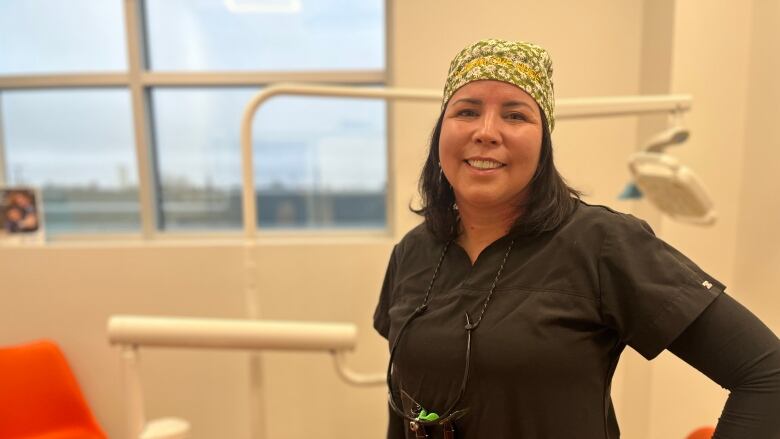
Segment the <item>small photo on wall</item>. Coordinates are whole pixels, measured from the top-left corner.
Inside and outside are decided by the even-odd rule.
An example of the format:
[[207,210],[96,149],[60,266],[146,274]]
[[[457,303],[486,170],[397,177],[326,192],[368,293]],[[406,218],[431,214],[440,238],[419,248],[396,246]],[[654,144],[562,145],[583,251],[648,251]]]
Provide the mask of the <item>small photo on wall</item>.
[[25,241],[43,239],[43,224],[39,193],[36,189],[27,187],[0,187],[0,240]]

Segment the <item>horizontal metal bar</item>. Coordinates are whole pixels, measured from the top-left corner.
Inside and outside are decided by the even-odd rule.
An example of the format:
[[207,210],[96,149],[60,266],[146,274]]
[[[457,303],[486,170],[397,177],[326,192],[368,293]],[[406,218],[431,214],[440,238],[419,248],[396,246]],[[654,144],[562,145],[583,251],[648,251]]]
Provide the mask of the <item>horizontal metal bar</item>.
[[649,95],[645,96],[627,96],[605,97],[575,98],[560,99],[556,101],[555,118],[560,119],[591,117],[602,117],[645,114],[654,113],[688,111],[692,104],[692,97],[688,95]]
[[168,317],[115,315],[110,317],[107,329],[110,344],[139,346],[178,347],[225,349],[319,351],[350,350],[356,345],[357,330],[355,324],[341,323],[323,323],[288,321]]
[[210,72],[206,73],[190,72],[146,72],[141,75],[142,82],[147,86],[230,86],[253,85],[266,85],[281,82],[347,83],[354,84],[377,84],[385,82],[385,73],[381,71],[339,71],[334,72]]
[[[299,82],[329,84],[378,84],[386,82],[385,71],[357,71],[251,72],[230,71],[216,72],[164,72],[146,71],[141,73],[140,80],[144,87],[165,86],[260,86],[281,82]],[[129,86],[130,78],[128,73],[85,73],[81,74],[22,75],[0,76],[0,89],[51,88],[121,86]]]
[[[324,86],[305,84],[289,84],[281,83],[272,85],[255,94],[247,104],[242,117],[241,132],[242,166],[243,186],[242,199],[244,231],[246,238],[253,242],[257,236],[257,211],[254,182],[254,168],[252,150],[252,129],[254,116],[261,105],[273,96],[282,95],[294,95],[375,99],[438,102],[442,97],[441,91],[435,90],[375,87]],[[632,96],[560,99],[556,101],[556,119],[563,119],[643,114],[649,113],[686,111],[690,109],[692,98],[687,95],[660,95],[656,96]]]
[[84,74],[39,75],[0,76],[0,89],[54,88],[85,87],[127,86],[129,82],[129,76],[125,73],[107,73],[103,74],[99,73],[86,73]]
[[[566,118],[574,118],[594,116],[602,117],[664,112],[687,111],[691,108],[692,99],[690,95],[647,95],[641,96],[592,97],[588,98],[565,98],[556,100],[555,119]],[[325,86],[306,84],[279,83],[271,86],[261,93],[264,98],[259,102],[276,95],[291,95],[364,98],[371,99],[426,101],[440,101],[443,95],[438,90],[422,89],[387,88],[365,88],[349,86]]]
[[436,101],[441,100],[441,92],[437,90],[378,87],[331,86],[325,86],[309,84],[280,83],[272,85],[255,95],[247,105],[246,111],[255,105],[259,107],[264,101],[273,96],[282,95],[338,97],[397,100],[426,101]]

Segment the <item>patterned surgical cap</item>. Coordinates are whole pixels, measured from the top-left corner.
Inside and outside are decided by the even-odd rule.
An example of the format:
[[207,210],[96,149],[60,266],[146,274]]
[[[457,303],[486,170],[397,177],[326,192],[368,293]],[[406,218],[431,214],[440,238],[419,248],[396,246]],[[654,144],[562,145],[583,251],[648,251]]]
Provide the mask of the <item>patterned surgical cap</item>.
[[552,61],[545,49],[531,43],[490,39],[479,41],[463,49],[451,62],[445,87],[442,107],[444,111],[449,100],[458,89],[470,82],[480,80],[496,80],[512,84],[520,88],[533,97],[546,116],[550,133],[554,127],[554,88],[552,80]]

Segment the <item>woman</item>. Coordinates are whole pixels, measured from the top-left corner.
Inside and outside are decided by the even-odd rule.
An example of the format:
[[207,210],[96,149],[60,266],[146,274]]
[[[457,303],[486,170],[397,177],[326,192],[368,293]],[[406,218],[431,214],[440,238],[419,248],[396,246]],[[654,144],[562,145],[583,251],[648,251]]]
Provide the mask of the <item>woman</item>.
[[724,286],[655,235],[646,223],[634,217],[582,202],[577,191],[569,188],[554,167],[550,134],[554,127],[552,68],[547,52],[534,44],[485,39],[462,50],[451,63],[445,88],[441,115],[432,136],[429,153],[420,180],[424,223],[411,231],[394,247],[374,319],[375,329],[391,342],[391,358],[388,373],[390,416],[388,437],[616,439],[620,435],[610,396],[610,383],[621,352],[628,345],[650,360],[666,348],[732,392],[717,428],[717,438],[780,438],[780,341],[759,320],[723,292]]

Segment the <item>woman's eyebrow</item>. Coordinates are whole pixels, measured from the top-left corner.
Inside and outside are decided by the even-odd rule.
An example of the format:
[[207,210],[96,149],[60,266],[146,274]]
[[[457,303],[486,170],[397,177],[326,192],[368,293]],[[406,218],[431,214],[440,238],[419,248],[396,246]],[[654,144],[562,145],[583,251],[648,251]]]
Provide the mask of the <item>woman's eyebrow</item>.
[[463,98],[456,101],[455,100],[455,104],[462,103],[466,103],[476,105],[480,105],[482,104],[482,100],[474,98]]
[[[482,99],[472,98],[461,98],[454,102],[454,104],[460,104],[462,103],[476,105],[482,105],[483,103]],[[502,107],[507,107],[524,106],[532,109],[532,106],[526,102],[522,101],[517,101],[513,100],[502,103]]]
[[[525,107],[531,110],[534,108],[528,102],[520,101],[507,101],[500,105],[504,108],[519,107]],[[482,99],[472,98],[461,98],[454,102],[453,101],[453,105],[461,104],[482,105]]]
[[504,103],[503,102],[502,107],[503,107],[526,106],[524,107],[532,108],[531,105],[525,102],[521,101],[508,101]]

